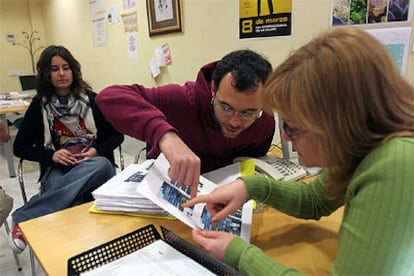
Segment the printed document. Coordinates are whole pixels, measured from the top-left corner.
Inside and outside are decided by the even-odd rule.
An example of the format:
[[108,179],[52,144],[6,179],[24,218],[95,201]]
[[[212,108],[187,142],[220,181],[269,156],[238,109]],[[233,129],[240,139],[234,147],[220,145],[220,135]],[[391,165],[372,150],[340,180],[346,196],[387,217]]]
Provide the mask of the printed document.
[[[141,183],[137,188],[137,192],[145,196],[153,202],[192,228],[199,228],[209,230],[225,231],[241,237],[245,242],[250,242],[250,232],[253,209],[253,201],[251,200],[244,204],[243,207],[220,222],[212,223],[210,215],[205,208],[205,204],[198,204],[190,208],[184,208],[180,205],[190,199],[190,187],[186,186],[182,186],[173,179],[168,177],[168,173],[169,163],[163,154],[160,154]],[[200,177],[197,194],[202,194],[211,193],[218,185],[201,176]],[[240,169],[238,169],[238,173],[232,176],[225,176],[226,183],[235,179],[240,176]],[[234,172],[234,168],[240,164],[236,164],[223,168]]]

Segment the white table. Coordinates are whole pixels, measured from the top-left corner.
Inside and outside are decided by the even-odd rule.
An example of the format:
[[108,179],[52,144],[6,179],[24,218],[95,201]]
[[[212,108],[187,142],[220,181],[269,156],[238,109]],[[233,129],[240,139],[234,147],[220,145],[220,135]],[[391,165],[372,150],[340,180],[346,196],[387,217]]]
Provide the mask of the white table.
[[[11,101],[11,105],[0,104],[0,118],[4,123],[7,127],[8,126],[7,117],[8,112],[10,114],[20,112],[25,112],[27,109],[30,102],[29,101],[19,102]],[[8,142],[4,143],[3,143],[8,166],[9,173],[9,177],[15,177],[16,175],[14,164],[12,148],[12,140],[11,138]]]

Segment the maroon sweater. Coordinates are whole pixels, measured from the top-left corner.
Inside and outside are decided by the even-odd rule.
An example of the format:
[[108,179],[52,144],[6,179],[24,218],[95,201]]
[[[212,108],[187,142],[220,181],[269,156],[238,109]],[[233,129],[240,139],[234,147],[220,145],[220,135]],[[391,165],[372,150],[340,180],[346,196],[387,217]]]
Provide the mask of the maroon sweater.
[[211,102],[210,82],[212,73],[216,65],[216,61],[202,67],[195,82],[187,82],[183,85],[171,84],[153,88],[147,88],[139,84],[127,85],[116,85],[108,87],[98,94],[96,100],[97,104],[109,122],[119,131],[130,136],[153,145],[151,149],[146,155],[150,158],[156,158],[159,154],[158,141],[168,131],[175,131],[179,136],[199,157],[201,161],[201,174],[230,164],[236,156],[250,156],[255,157],[265,155],[270,147],[275,129],[275,122],[272,114],[265,113],[235,139],[226,138],[222,134],[214,114],[213,106]]

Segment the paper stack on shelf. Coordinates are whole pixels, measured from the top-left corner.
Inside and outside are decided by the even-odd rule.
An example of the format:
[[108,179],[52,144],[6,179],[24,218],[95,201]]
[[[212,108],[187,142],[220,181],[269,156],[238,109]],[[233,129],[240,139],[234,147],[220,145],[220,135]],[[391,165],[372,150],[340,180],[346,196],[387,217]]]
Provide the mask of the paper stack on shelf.
[[131,164],[122,171],[91,193],[95,200],[90,212],[112,212],[138,215],[138,214],[150,216],[169,216],[168,212],[164,210],[145,197],[139,194],[136,190],[141,181],[145,177],[153,163],[155,160],[147,160],[140,164]]
[[[28,105],[30,104],[30,100],[33,97],[31,96],[23,93],[15,92],[0,92],[0,105]],[[25,101],[28,100],[29,100],[29,101]]]

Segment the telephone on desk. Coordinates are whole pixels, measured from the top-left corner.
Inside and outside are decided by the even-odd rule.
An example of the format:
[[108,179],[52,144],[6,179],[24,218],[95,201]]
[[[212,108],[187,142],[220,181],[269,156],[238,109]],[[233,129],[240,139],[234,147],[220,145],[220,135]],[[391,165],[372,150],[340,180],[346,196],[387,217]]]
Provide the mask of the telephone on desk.
[[277,180],[292,181],[297,180],[306,176],[306,172],[304,168],[297,164],[292,161],[270,155],[266,155],[258,158],[246,157],[238,157],[233,160],[235,162],[241,162],[249,159],[253,159],[255,163],[255,169],[259,172],[271,177]]

